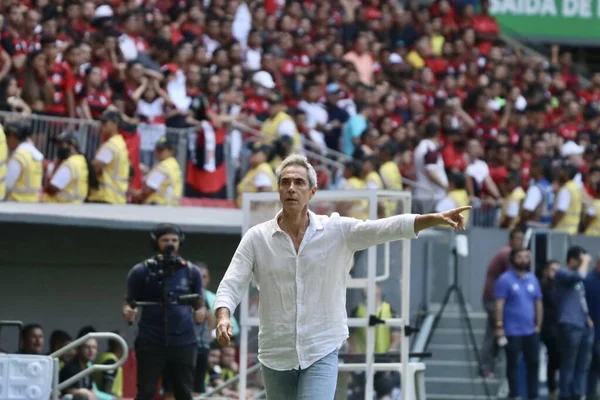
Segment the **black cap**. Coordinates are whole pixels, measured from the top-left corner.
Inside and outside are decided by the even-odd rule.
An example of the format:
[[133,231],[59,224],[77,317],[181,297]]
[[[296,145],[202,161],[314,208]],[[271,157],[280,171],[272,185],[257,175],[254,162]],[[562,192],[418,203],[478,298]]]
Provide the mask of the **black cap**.
[[68,143],[77,147],[79,146],[79,142],[77,138],[73,133],[67,132],[62,132],[52,139],[54,140],[53,141],[60,143]]
[[31,135],[31,131],[29,123],[24,121],[14,121],[7,123],[4,127],[4,131],[6,136],[16,136],[20,140],[24,140]]
[[250,143],[249,148],[252,153],[262,152],[266,154],[269,154],[271,150],[271,146],[268,145],[260,142],[252,142],[254,143]]
[[160,150],[165,149],[173,150],[176,148],[176,144],[174,140],[171,139],[166,136],[161,136],[156,143],[155,148]]
[[119,123],[122,119],[120,112],[113,110],[107,110],[103,112],[104,113],[100,116],[99,120],[103,122],[108,121]]

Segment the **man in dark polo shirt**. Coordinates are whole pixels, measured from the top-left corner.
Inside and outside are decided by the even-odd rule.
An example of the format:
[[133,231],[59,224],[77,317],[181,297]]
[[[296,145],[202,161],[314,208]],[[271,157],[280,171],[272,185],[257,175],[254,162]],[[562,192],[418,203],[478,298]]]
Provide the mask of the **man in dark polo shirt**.
[[559,393],[562,400],[578,399],[585,394],[588,369],[591,361],[594,332],[593,323],[590,317],[583,280],[587,274],[591,258],[582,247],[573,246],[567,251],[566,267],[558,271],[555,278],[556,282],[556,293],[558,301],[559,347],[561,363],[559,375]]
[[498,352],[498,347],[494,336],[495,328],[495,304],[494,289],[497,279],[505,272],[509,269],[509,258],[511,250],[522,247],[524,237],[523,232],[518,229],[515,229],[510,232],[508,244],[500,249],[494,256],[488,265],[483,294],[483,304],[488,316],[487,325],[484,339],[481,350],[482,368],[481,374],[485,377],[492,377],[495,366],[495,362]]
[[506,369],[506,375],[509,386],[509,399],[518,399],[517,384],[519,356],[522,354],[527,366],[527,399],[538,399],[540,335],[543,316],[542,294],[538,280],[534,274],[529,271],[531,260],[530,252],[526,249],[513,249],[510,254],[511,268],[500,276],[495,285],[496,309],[496,338],[506,337],[507,343],[505,347],[507,364]]
[[[139,324],[139,331],[135,343],[137,366],[137,400],[149,400],[153,398],[160,378],[163,374],[177,400],[191,400],[194,380],[194,370],[196,358],[196,345],[195,324],[204,322],[206,314],[200,269],[177,255],[184,236],[179,227],[172,224],[159,224],[151,232],[152,245],[157,254],[153,257],[134,266],[128,274],[126,300],[123,307],[123,316],[131,324],[135,319],[137,310],[135,302],[156,302],[161,306],[145,306]],[[192,306],[175,304],[181,295],[198,294],[199,298]]]
[[584,282],[587,303],[589,308],[589,315],[595,327],[595,335],[592,353],[592,361],[588,372],[587,389],[587,399],[597,399],[599,394],[598,387],[598,380],[600,377],[600,254],[596,261],[595,268],[589,273]]

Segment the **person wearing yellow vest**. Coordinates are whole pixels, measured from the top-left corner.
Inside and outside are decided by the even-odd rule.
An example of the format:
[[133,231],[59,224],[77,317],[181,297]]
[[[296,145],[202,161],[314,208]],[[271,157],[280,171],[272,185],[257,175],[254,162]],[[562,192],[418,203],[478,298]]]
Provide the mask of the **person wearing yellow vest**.
[[182,195],[183,187],[183,180],[181,168],[175,157],[176,142],[164,136],[157,141],[155,149],[155,158],[157,162],[150,171],[146,177],[143,184],[142,190],[134,194],[134,198],[141,203],[159,205],[179,206]]
[[42,162],[44,158],[42,154],[35,146],[29,138],[31,134],[31,129],[28,121],[17,121],[9,123],[5,127],[6,142],[8,149],[12,152],[8,163],[6,175],[6,200],[11,201],[33,203],[39,201],[43,177],[43,169]]
[[268,155],[271,151],[271,147],[254,141],[250,146],[251,153],[250,158],[250,169],[245,175],[237,187],[237,196],[236,203],[241,208],[242,202],[243,193],[270,192],[277,192],[277,180],[272,168],[267,162]]
[[[380,166],[380,161],[378,156],[374,155],[370,155],[363,158],[362,166],[365,183],[368,190],[384,190],[384,184],[378,171]],[[390,216],[390,207],[386,207],[389,201],[380,200],[378,203],[378,218],[382,218]]]
[[[391,142],[389,142],[380,147],[380,155],[382,162],[379,171],[385,190],[399,191],[403,190],[403,184],[401,175],[395,157],[398,152],[398,148],[396,144]],[[386,216],[394,215],[399,212],[398,207],[398,201],[388,200],[385,203]]]
[[[459,207],[468,206],[470,203],[469,197],[466,188],[466,179],[464,173],[459,172],[448,173],[448,192],[445,198],[441,200],[437,203],[435,211],[438,212],[444,212]],[[463,212],[465,226],[468,226],[470,212],[468,211]]]
[[569,234],[577,234],[581,218],[582,208],[582,190],[572,178],[576,172],[572,166],[567,164],[563,164],[557,169],[556,179],[560,188],[556,197],[554,211],[552,217],[551,228],[556,230],[565,232]]
[[6,193],[6,177],[7,171],[8,153],[8,149],[6,141],[6,137],[2,125],[0,125],[0,201],[4,200]]
[[[115,370],[105,371],[98,371],[93,373],[92,377],[98,389],[104,392],[120,398],[123,396],[123,367],[121,366]],[[102,354],[96,359],[95,364],[100,365],[104,364],[109,365],[115,364],[123,355],[123,350],[119,343],[116,340],[112,339],[108,341],[108,351]],[[118,334],[120,332],[114,332]]]
[[[391,351],[399,351],[401,336],[399,330],[392,328],[385,324],[378,324],[375,330],[375,353],[385,353]],[[376,316],[383,320],[393,318],[397,315],[389,303],[383,300],[382,291],[380,285],[376,284],[375,298],[376,304]],[[353,354],[366,354],[366,337],[367,335],[366,328],[357,328],[350,334],[350,349]],[[361,303],[352,313],[352,317],[357,318],[367,318],[369,317],[365,303]]]
[[583,220],[582,225],[582,230],[586,235],[593,236],[600,236],[600,182],[596,186],[596,195],[591,205],[587,207]]
[[511,171],[507,177],[505,178],[503,191],[506,195],[502,201],[502,206],[500,220],[500,228],[507,228],[511,230],[519,224],[519,217],[522,204],[526,196],[525,192],[521,186],[521,175],[516,171]]
[[88,191],[91,182],[92,187],[98,187],[97,177],[89,172],[88,162],[84,155],[80,154],[79,149],[79,143],[76,137],[72,133],[63,132],[57,136],[54,140],[57,144],[57,165],[51,178],[44,188],[43,202],[62,203],[83,203],[86,199],[88,195]]
[[98,189],[91,189],[89,197],[89,202],[99,203],[124,204],[127,202],[127,194],[129,183],[129,179],[130,163],[126,144],[118,129],[119,124],[122,119],[120,112],[112,110],[107,110],[100,116],[101,126],[101,133],[102,137],[105,141],[98,150],[92,164],[94,171],[98,177],[99,185]]
[[[367,188],[363,175],[362,164],[355,160],[344,162],[344,172],[343,174],[345,181],[341,189],[344,190],[366,190]],[[369,219],[369,204],[367,200],[354,200],[352,201],[344,201],[338,203],[338,211],[341,215],[356,218],[361,220],[365,220]]]
[[273,93],[267,99],[269,103],[268,117],[263,123],[261,129],[261,133],[267,144],[271,144],[278,138],[282,136],[290,136],[293,141],[293,146],[295,150],[301,150],[302,144],[297,127],[292,117],[285,112],[286,107],[281,96],[279,94]]

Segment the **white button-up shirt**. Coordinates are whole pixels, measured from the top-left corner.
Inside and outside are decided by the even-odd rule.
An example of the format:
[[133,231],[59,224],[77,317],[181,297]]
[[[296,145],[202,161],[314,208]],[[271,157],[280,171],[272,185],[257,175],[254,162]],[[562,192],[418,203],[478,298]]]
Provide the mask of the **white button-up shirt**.
[[310,222],[297,253],[290,237],[279,228],[277,218],[255,226],[246,232],[217,291],[214,308],[227,307],[232,315],[253,277],[257,283],[260,291],[259,314],[259,361],[267,367],[276,370],[304,369],[341,346],[348,337],[346,305],[346,282],[353,264],[353,255],[357,251],[389,241],[416,238],[414,227],[416,215],[408,214],[383,219],[363,221],[352,218],[342,217],[335,213],[330,217],[309,212]]

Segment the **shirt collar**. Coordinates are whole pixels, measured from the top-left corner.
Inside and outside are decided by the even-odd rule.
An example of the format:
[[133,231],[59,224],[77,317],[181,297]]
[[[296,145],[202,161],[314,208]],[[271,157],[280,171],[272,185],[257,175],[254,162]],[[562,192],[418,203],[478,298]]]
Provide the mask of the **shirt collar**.
[[[323,226],[320,220],[314,212],[308,210],[309,218],[309,229],[322,230]],[[279,216],[282,214],[283,210],[281,209],[276,215],[274,219],[272,220],[271,225],[271,237],[278,231],[283,232],[283,230],[279,227],[278,220]]]

